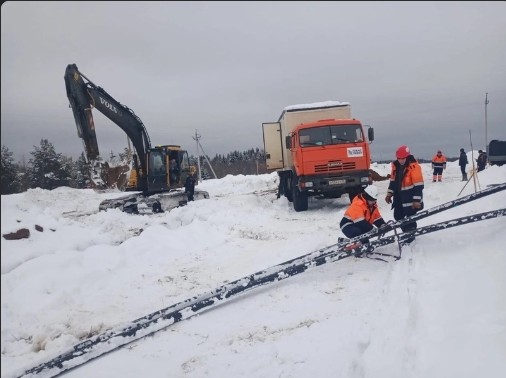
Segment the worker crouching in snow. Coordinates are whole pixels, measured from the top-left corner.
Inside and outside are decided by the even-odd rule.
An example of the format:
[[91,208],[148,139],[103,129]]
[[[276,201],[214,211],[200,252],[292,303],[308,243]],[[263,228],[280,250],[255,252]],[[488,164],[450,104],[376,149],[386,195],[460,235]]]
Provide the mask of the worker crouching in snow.
[[[364,190],[364,192],[354,197],[352,202],[346,211],[340,223],[340,227],[344,235],[350,238],[354,238],[364,234],[370,231],[375,227],[379,228],[386,224],[379,211],[377,204],[378,190],[375,185],[369,185]],[[370,241],[366,238],[359,241],[364,245]]]

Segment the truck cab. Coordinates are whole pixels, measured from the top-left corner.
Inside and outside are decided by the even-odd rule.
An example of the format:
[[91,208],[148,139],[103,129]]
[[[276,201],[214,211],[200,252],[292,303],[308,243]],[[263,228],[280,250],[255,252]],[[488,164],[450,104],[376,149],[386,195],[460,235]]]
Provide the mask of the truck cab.
[[[350,189],[367,185],[370,179],[369,172],[370,153],[360,120],[322,120],[317,122],[299,126],[286,139],[287,146],[291,152],[299,187],[320,194],[335,197],[348,192]],[[373,139],[373,129],[370,129],[369,139]]]

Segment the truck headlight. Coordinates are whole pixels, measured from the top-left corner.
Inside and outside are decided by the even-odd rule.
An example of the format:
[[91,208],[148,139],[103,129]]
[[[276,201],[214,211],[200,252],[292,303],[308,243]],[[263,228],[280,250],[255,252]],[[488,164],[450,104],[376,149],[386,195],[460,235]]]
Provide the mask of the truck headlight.
[[301,185],[303,187],[308,188],[313,187],[313,182],[302,182]]
[[369,183],[369,177],[362,177],[361,179],[361,183]]

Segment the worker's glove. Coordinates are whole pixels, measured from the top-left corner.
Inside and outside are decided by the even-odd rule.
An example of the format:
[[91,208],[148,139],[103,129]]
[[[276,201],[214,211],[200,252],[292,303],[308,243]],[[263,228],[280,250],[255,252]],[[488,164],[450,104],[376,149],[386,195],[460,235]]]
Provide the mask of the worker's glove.
[[362,245],[367,244],[369,243],[369,239],[367,238],[364,238],[360,239],[360,242]]
[[361,248],[363,244],[362,245],[361,241],[358,241],[353,243],[347,244],[347,245],[343,247],[345,251],[354,252],[355,252],[360,248]]
[[391,195],[390,193],[386,195],[385,200],[387,204],[391,204],[392,202],[392,193]]
[[416,201],[412,203],[412,208],[415,209],[420,209],[421,207],[421,203]]
[[380,238],[384,236],[389,230],[390,232],[390,226],[389,228],[388,224],[384,224],[380,226],[378,230],[378,238]]

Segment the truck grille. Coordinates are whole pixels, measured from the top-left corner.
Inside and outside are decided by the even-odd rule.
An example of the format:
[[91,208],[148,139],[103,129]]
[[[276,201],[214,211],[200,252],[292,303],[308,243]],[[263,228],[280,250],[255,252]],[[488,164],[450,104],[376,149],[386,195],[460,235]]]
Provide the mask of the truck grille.
[[351,170],[355,170],[356,166],[355,162],[344,162],[340,161],[336,160],[338,161],[330,161],[326,164],[323,164],[315,165],[315,173],[336,172],[341,172]]

